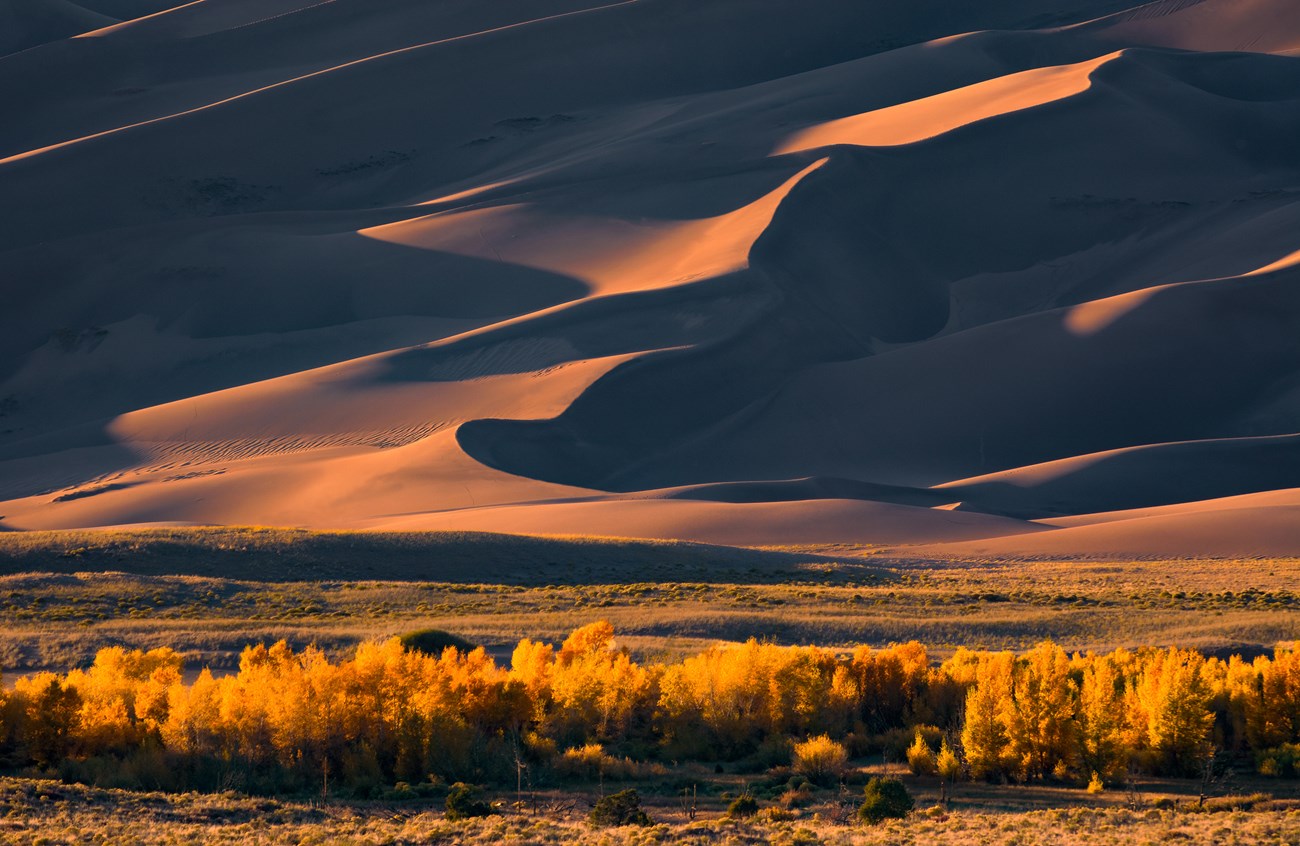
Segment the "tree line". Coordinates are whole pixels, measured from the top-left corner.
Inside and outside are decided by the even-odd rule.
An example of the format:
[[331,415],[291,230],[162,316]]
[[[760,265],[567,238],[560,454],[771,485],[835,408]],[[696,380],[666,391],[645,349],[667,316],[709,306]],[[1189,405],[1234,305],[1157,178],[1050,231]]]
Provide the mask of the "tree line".
[[297,652],[283,643],[245,648],[237,673],[216,678],[206,669],[186,684],[180,655],[171,650],[103,649],[88,669],[24,676],[0,700],[0,762],[11,769],[34,768],[105,786],[283,792],[335,788],[364,797],[395,783],[472,782],[516,786],[527,771],[530,780],[578,774],[618,777],[659,761],[723,761],[752,772],[790,764],[797,745],[830,744],[832,757],[889,752],[926,771],[930,756],[941,758],[945,774],[977,779],[1115,782],[1131,771],[1190,776],[1213,749],[1235,756],[1270,776],[1295,777],[1300,753],[1300,653],[1290,647],[1253,660],[1209,658],[1191,650],[1150,648],[1069,654],[1049,641],[1023,654],[962,650],[935,664],[920,643],[842,651],[756,642],[713,647],[675,662],[639,662],[617,645],[611,624],[600,621],[573,631],[561,645],[521,640],[505,668],[480,649],[447,648],[436,654],[406,648],[399,639],[362,643],[351,658],[334,662],[313,646]]

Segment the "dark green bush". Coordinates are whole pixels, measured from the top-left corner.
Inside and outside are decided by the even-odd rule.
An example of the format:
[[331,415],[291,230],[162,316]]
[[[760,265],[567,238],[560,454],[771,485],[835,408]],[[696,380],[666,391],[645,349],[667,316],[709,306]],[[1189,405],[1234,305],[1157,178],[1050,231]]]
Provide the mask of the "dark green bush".
[[886,819],[906,817],[914,808],[914,802],[903,783],[897,779],[876,777],[869,780],[864,789],[864,801],[858,811],[859,819],[869,824],[876,824]]
[[447,647],[453,647],[462,652],[469,652],[475,649],[476,645],[463,638],[445,631],[434,629],[426,629],[402,635],[400,640],[404,648],[411,651],[416,651],[435,656],[440,656]]
[[754,752],[737,762],[735,771],[739,773],[757,774],[767,772],[774,768],[789,766],[791,762],[793,743],[790,738],[773,736],[767,739],[757,746]]
[[728,807],[727,816],[735,818],[749,817],[755,815],[759,809],[758,803],[755,797],[751,794],[747,792],[742,794],[732,801]]
[[603,827],[612,826],[635,825],[647,826],[652,824],[650,819],[641,807],[639,794],[633,788],[602,797],[595,805],[589,815],[590,824]]
[[404,801],[418,798],[418,794],[412,789],[410,784],[406,782],[397,782],[392,789],[385,792],[382,797],[385,801]]
[[1257,772],[1264,776],[1286,778],[1295,778],[1300,770],[1300,744],[1284,744],[1280,746],[1256,752],[1256,762]]
[[453,784],[447,796],[446,803],[446,817],[451,821],[491,815],[493,811],[489,804],[479,798],[479,791],[477,787],[460,782]]

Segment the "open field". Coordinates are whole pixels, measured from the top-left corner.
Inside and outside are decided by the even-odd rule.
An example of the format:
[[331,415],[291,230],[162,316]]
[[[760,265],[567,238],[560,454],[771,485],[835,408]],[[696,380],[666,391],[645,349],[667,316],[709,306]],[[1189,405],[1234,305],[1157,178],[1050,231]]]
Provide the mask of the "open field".
[[313,642],[337,656],[359,642],[431,627],[457,632],[503,657],[522,636],[558,641],[570,630],[599,618],[611,620],[624,643],[641,657],[684,654],[714,640],[758,639],[835,647],[919,640],[940,657],[956,647],[1024,649],[1047,637],[1071,650],[1143,645],[1194,647],[1217,654],[1270,652],[1275,643],[1300,639],[1300,560],[986,561],[905,560],[846,547],[801,551],[761,551],[660,542],[543,539],[511,536],[327,534],[258,529],[0,534],[0,665],[7,673],[84,665],[102,646],[173,647],[185,654],[190,667],[232,668],[244,644],[285,639],[297,647]]
[[642,791],[654,826],[595,829],[582,819],[598,793],[594,784],[570,794],[527,795],[519,806],[513,794],[497,797],[502,813],[494,817],[448,822],[438,802],[418,800],[400,802],[326,803],[253,798],[235,794],[160,794],[96,789],[28,779],[0,779],[0,844],[185,844],[197,842],[220,844],[345,843],[350,844],[496,844],[512,842],[613,845],[662,843],[697,844],[915,844],[919,846],[1008,846],[1028,844],[1130,844],[1181,843],[1221,846],[1300,843],[1300,813],[1295,799],[1221,798],[1208,802],[1209,812],[1187,811],[1187,799],[1156,785],[1134,798],[1124,794],[1090,796],[1078,790],[970,786],[945,808],[933,804],[934,790],[913,783],[920,810],[909,818],[869,827],[835,822],[840,795],[821,790],[814,804],[781,814],[787,819],[728,820],[720,787],[739,788],[736,778],[709,776],[721,781],[700,797],[698,817],[690,821],[674,796]]

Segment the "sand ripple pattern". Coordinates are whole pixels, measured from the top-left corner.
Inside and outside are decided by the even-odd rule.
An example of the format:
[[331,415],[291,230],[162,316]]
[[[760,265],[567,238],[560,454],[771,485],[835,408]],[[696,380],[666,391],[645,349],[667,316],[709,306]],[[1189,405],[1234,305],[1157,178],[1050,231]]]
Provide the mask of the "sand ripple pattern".
[[443,420],[393,428],[329,433],[303,433],[261,438],[256,437],[213,440],[135,441],[130,445],[145,452],[149,470],[160,471],[205,464],[222,463],[342,447],[364,447],[387,449],[406,446],[426,438],[450,425],[452,421]]

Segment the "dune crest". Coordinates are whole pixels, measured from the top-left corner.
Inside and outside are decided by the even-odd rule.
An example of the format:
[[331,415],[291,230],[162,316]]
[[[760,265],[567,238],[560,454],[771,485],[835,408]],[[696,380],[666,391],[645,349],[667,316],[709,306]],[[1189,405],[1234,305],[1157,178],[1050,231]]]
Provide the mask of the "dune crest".
[[545,206],[526,203],[447,212],[361,230],[360,235],[383,242],[517,264],[573,277],[589,285],[594,296],[645,290],[723,275],[747,268],[749,252],[792,187],[827,161],[823,158],[806,167],[762,197],[734,211],[714,217],[685,221],[612,219],[574,213],[550,213]]
[[1075,64],[1028,70],[879,110],[843,118],[799,131],[784,141],[772,153],[779,155],[841,144],[878,147],[910,144],[930,139],[977,122],[1040,106],[1082,93],[1091,86],[1090,75],[1097,68],[1123,54],[1117,52]]
[[26,0],[1,12],[0,80],[0,283],[0,529],[220,523],[590,534],[741,544],[882,544],[924,555],[1300,555],[1300,380],[1300,146],[1300,21],[1290,0],[908,0],[584,2],[580,0],[204,0]]

